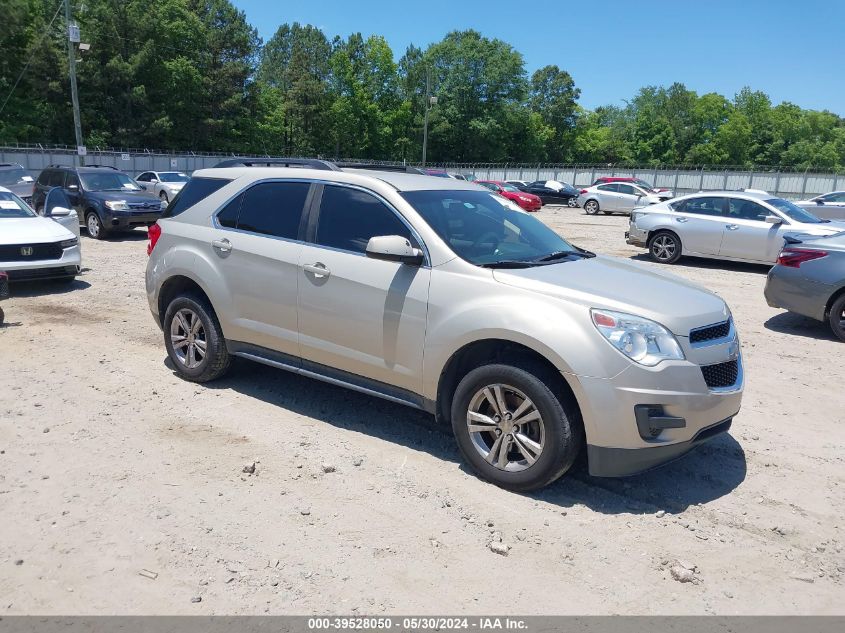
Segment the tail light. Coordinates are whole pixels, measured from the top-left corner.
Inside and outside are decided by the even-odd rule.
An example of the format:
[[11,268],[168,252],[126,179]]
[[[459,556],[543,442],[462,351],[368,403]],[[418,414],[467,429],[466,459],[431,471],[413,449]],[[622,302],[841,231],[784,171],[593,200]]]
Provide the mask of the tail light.
[[579,194],[584,194],[588,193],[588,190],[586,189],[581,189],[579,192]]
[[147,249],[147,253],[149,257],[154,248],[157,242],[161,235],[161,227],[156,223],[148,227],[148,231],[149,243]]
[[824,251],[811,250],[796,248],[784,248],[778,257],[777,264],[787,267],[799,268],[802,263],[825,257],[829,254]]

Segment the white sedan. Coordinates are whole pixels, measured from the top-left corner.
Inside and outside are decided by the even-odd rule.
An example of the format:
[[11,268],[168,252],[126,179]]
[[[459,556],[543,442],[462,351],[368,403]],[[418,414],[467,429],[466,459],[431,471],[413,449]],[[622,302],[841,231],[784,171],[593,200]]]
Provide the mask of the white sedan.
[[179,193],[189,179],[188,175],[182,172],[172,171],[161,172],[153,171],[147,171],[139,175],[135,180],[139,184],[147,191],[158,195],[163,202],[167,204]]
[[581,191],[578,197],[578,203],[587,214],[594,215],[600,211],[606,214],[615,213],[622,213],[629,214],[636,208],[659,203],[663,194],[648,191],[636,184],[620,182],[612,182],[595,185]]
[[[10,282],[39,279],[60,279],[72,281],[79,272],[81,265],[81,252],[79,240],[79,221],[76,213],[68,206],[61,206],[63,193],[59,188],[49,193],[44,216],[40,216],[18,197],[7,189],[0,187],[0,271],[7,272]],[[50,204],[50,196],[59,203]]]

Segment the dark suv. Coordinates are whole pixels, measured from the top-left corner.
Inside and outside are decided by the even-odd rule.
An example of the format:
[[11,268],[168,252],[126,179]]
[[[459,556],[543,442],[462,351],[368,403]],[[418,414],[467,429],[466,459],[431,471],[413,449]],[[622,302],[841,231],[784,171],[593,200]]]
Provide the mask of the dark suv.
[[113,167],[95,165],[83,167],[74,167],[53,165],[43,170],[37,179],[33,194],[33,205],[38,213],[42,213],[47,192],[54,187],[62,187],[80,217],[80,223],[86,227],[90,236],[96,239],[104,239],[111,231],[131,229],[137,226],[149,226],[161,217],[162,201],[152,193],[147,192],[130,177]]
[[34,180],[23,166],[17,163],[0,163],[0,187],[4,187],[16,195],[30,205],[32,204],[32,200]]

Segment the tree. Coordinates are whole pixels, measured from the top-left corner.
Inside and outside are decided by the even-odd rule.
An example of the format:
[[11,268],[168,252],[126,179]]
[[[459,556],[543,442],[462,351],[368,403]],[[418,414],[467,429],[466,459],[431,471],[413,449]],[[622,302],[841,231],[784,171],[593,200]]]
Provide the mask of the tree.
[[561,70],[555,64],[538,69],[531,77],[528,103],[531,110],[539,116],[541,121],[551,133],[541,131],[537,128],[539,134],[544,140],[546,158],[556,162],[565,160],[571,156],[573,135],[577,122],[577,101],[581,91],[575,87],[574,81],[569,73]]

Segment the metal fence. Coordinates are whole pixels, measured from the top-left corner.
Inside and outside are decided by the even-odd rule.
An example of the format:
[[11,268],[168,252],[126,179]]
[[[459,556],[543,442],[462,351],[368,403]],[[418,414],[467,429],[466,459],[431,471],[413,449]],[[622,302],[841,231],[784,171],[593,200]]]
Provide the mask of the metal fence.
[[[672,189],[677,195],[704,190],[725,189],[734,190],[746,188],[759,189],[787,198],[804,198],[845,188],[845,173],[826,172],[774,167],[741,168],[673,166],[651,167],[627,167],[607,165],[488,164],[466,163],[429,163],[428,167],[442,169],[457,174],[471,175],[478,179],[513,180],[556,180],[566,182],[578,187],[587,187],[601,176],[617,176],[642,178],[655,186]],[[190,173],[198,169],[212,167],[220,161],[238,155],[195,152],[173,153],[143,149],[121,150],[116,149],[96,150],[90,148],[85,163],[113,166],[133,175],[150,170],[161,171],[176,170]],[[12,162],[21,164],[35,176],[44,168],[52,164],[73,165],[77,160],[75,148],[63,146],[12,145],[0,147],[0,162]],[[362,162],[396,164],[389,161],[375,161],[367,159]]]

